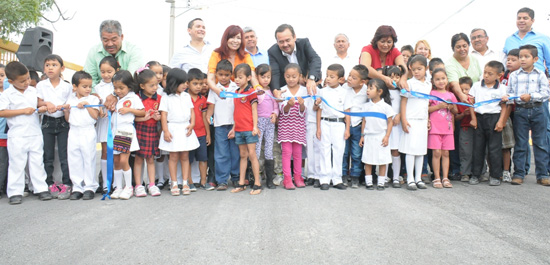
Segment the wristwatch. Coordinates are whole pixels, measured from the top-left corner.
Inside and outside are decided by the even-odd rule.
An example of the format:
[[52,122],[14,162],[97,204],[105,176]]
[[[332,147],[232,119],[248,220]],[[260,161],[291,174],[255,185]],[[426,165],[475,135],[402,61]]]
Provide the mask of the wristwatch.
[[314,81],[316,81],[316,77],[314,75],[310,75],[309,78],[310,79]]

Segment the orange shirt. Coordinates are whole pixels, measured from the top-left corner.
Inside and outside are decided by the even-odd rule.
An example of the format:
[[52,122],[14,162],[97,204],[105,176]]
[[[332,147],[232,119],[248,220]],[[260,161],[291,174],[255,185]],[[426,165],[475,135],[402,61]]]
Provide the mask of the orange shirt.
[[[217,65],[222,59],[219,53],[218,53],[214,51],[211,56],[210,59],[208,66],[208,72],[210,73],[214,73],[215,75]],[[245,57],[242,59],[238,56],[235,57],[234,65],[233,66],[233,70],[238,65],[242,63],[244,63],[248,64],[251,68],[252,72],[254,72],[255,68],[252,60],[250,56],[250,54],[246,53]],[[233,76],[232,75],[231,80],[233,80]]]

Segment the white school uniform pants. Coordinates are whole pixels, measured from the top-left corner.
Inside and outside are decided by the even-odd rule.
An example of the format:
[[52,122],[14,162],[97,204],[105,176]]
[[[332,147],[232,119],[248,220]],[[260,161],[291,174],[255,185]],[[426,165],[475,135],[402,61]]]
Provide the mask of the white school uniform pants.
[[317,126],[315,122],[307,122],[307,146],[306,144],[307,151],[307,174],[308,178],[319,179],[320,166],[319,155],[320,150],[319,149],[319,141],[316,137]]
[[25,168],[28,164],[30,179],[35,194],[42,192],[47,191],[48,187],[46,183],[46,174],[43,162],[43,138],[40,134],[36,136],[24,137],[8,137],[8,143],[9,165],[8,171],[7,194],[9,198],[16,195],[23,195],[25,184]]
[[67,152],[68,156],[68,163],[70,175],[70,178],[73,184],[73,192],[83,192],[89,190],[95,192],[98,187],[98,183],[95,177],[96,161],[96,132],[93,126],[81,127],[71,126],[68,136],[68,148]]
[[345,128],[345,123],[341,122],[332,122],[321,120],[321,140],[319,144],[320,150],[319,156],[320,166],[319,179],[321,184],[329,184],[332,179],[333,186],[342,183],[342,167],[345,144],[344,136]]

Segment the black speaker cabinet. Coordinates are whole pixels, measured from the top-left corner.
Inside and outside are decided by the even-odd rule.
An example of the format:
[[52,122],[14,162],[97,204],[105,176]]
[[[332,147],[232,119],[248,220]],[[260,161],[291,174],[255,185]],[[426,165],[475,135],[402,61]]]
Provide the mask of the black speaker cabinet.
[[19,48],[16,54],[20,62],[27,66],[29,69],[33,69],[38,71],[43,72],[44,60],[47,56],[52,54],[53,44],[53,32],[47,29],[39,27],[30,28],[25,31],[23,38],[19,46]]

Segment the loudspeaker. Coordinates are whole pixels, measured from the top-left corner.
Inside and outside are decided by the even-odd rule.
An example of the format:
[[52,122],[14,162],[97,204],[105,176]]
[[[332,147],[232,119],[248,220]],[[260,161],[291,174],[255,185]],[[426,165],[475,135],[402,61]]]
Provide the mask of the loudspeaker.
[[43,72],[44,60],[47,56],[52,54],[53,44],[53,32],[47,29],[40,27],[36,27],[34,28],[30,28],[25,31],[23,38],[16,53],[17,57],[21,63],[27,66],[27,68],[32,69]]

